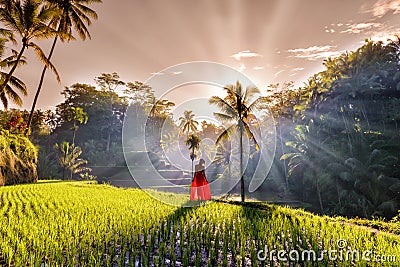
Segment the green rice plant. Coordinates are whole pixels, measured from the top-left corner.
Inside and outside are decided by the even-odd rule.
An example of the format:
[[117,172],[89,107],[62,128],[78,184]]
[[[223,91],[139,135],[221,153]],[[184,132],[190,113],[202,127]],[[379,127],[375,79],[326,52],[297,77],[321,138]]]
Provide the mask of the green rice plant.
[[[395,234],[355,225],[343,218],[320,217],[304,211],[260,203],[242,205],[235,203],[214,202],[194,208],[180,208],[164,204],[152,198],[140,189],[120,189],[107,185],[99,185],[89,181],[77,182],[62,182],[54,181],[40,181],[36,184],[19,185],[0,188],[0,254],[3,258],[2,265],[15,266],[127,266],[176,266],[178,261],[184,266],[287,266],[288,261],[278,260],[276,250],[290,251],[295,250],[300,253],[312,249],[319,255],[323,250],[336,249],[338,240],[344,240],[347,246],[343,247],[343,254],[354,250],[374,250],[377,255],[396,255],[395,261],[390,262],[340,261],[340,266],[395,266],[400,264],[400,238]],[[326,257],[319,261],[313,259],[291,261],[291,265],[311,266],[315,265],[330,266],[338,263]],[[262,248],[268,256],[271,252],[274,257],[259,261],[257,254]],[[170,198],[175,197],[177,203],[185,200],[188,196],[165,194]]]

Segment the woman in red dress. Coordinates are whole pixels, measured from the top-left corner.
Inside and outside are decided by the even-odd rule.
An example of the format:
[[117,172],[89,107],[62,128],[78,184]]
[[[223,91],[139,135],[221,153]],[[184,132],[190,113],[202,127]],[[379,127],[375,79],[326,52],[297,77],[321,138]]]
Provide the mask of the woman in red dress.
[[190,198],[190,200],[211,200],[211,196],[210,189],[208,182],[205,175],[205,163],[204,159],[200,159],[198,164],[195,167],[195,172],[191,187]]

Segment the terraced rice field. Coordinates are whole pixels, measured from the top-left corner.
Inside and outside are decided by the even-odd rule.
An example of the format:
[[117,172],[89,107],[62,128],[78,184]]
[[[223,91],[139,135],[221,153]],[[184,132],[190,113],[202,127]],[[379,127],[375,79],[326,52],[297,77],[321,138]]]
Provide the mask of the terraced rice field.
[[[43,181],[36,184],[0,187],[0,265],[11,266],[290,266],[355,266],[400,266],[400,238],[397,234],[374,231],[348,223],[336,222],[333,218],[316,216],[306,212],[272,205],[251,203],[244,205],[236,203],[215,202],[202,204],[194,208],[181,208],[167,205],[151,198],[144,191],[137,189],[121,189],[106,185],[99,185],[88,182],[73,182]],[[175,198],[177,202],[188,201],[187,196],[168,194],[163,197]],[[362,256],[364,251],[371,251],[368,262]],[[355,251],[359,252],[360,258],[356,258]],[[334,255],[327,255],[334,250]],[[379,263],[376,256],[380,256]]]

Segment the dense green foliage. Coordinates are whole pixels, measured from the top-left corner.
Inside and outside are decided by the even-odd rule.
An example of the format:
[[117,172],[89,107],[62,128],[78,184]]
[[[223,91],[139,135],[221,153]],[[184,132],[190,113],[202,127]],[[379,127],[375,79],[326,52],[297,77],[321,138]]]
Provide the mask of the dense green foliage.
[[36,162],[37,164],[37,149],[29,139],[19,134],[13,134],[6,130],[1,130],[0,135],[0,185],[10,185],[20,183],[29,183],[37,181]]
[[[8,105],[8,100],[7,96],[11,98],[15,103],[21,105],[19,98],[12,90],[7,90],[7,87],[10,88],[10,84],[16,86],[15,82],[11,79],[15,71],[20,64],[21,59],[28,48],[32,48],[40,61],[54,72],[58,81],[60,80],[57,70],[44,54],[41,48],[35,41],[54,37],[60,33],[56,32],[50,25],[52,20],[57,18],[60,14],[53,7],[42,3],[42,1],[32,0],[26,0],[22,1],[2,1],[0,4],[0,20],[2,23],[2,32],[7,31],[6,37],[2,37],[2,40],[11,41],[15,44],[18,39],[20,47],[18,52],[12,51],[16,58],[8,65],[4,66],[11,68],[0,83],[0,98],[5,109],[7,109]],[[25,91],[19,90],[23,93]]]
[[[306,249],[315,249],[318,256],[323,249],[337,249],[336,242],[340,239],[346,240],[348,246],[343,251],[344,255],[348,250],[374,250],[377,255],[396,255],[395,261],[386,263],[388,267],[399,263],[400,240],[398,236],[381,232],[376,232],[327,217],[320,217],[302,211],[270,205],[251,203],[244,205],[214,202],[194,208],[179,208],[166,205],[149,197],[145,192],[137,189],[119,189],[104,185],[96,185],[86,182],[70,182],[45,181],[30,185],[22,185],[0,188],[1,201],[0,210],[1,240],[2,264],[16,266],[64,265],[97,266],[149,266],[152,262],[157,266],[173,266],[179,262],[182,266],[244,266],[279,266],[286,263],[275,258],[271,261],[258,261],[256,252],[265,248],[288,251],[294,249],[300,252]],[[332,261],[325,255],[324,259],[317,264],[331,265],[339,261]],[[188,196],[164,195],[185,202]],[[385,266],[385,262],[368,262],[369,266]],[[353,266],[352,261],[340,261],[340,266]],[[301,265],[308,266],[316,265],[315,261],[303,261]],[[365,266],[366,262],[361,260],[354,263],[360,266]]]
[[328,59],[323,63],[326,69],[310,78],[305,86],[296,91],[287,90],[274,95],[270,99],[283,99],[283,104],[277,111],[286,118],[290,118],[292,122],[286,122],[286,127],[280,137],[289,148],[284,149],[282,159],[288,167],[287,175],[291,181],[291,189],[304,201],[314,203],[322,212],[366,217],[377,216],[391,217],[395,215],[400,206],[400,176],[399,169],[400,133],[398,129],[400,104],[400,73],[399,42],[392,42],[386,45],[379,43],[367,42],[355,52],[348,52],[334,59]]

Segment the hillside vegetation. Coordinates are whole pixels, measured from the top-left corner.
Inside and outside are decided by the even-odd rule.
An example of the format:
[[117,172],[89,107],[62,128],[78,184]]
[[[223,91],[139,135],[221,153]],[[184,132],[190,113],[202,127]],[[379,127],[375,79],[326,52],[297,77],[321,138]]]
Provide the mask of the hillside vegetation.
[[36,182],[38,178],[36,169],[37,157],[37,149],[29,139],[19,134],[12,134],[8,131],[2,130],[0,133],[0,185],[9,185],[21,183],[27,183]]
[[[193,208],[180,208],[167,205],[151,198],[143,191],[138,189],[121,189],[106,185],[99,185],[89,182],[40,181],[36,184],[18,185],[0,188],[0,245],[1,265],[14,266],[197,266],[288,266],[287,262],[278,260],[277,255],[273,250],[298,251],[300,258],[304,250],[315,250],[317,259],[323,250],[337,250],[344,254],[357,250],[361,253],[368,250],[375,251],[370,255],[387,255],[386,260],[395,261],[385,263],[372,261],[368,262],[368,266],[395,266],[400,264],[400,238],[394,228],[387,227],[392,233],[354,226],[355,221],[347,221],[343,218],[334,219],[326,216],[322,217],[298,210],[259,203],[248,203],[242,206],[236,203],[212,202]],[[366,266],[366,262],[361,259],[332,260],[326,254],[317,266],[330,266],[335,262],[342,266]],[[271,259],[267,257],[265,261],[257,259],[258,251],[266,249],[274,255]],[[309,259],[295,261],[295,265],[307,266],[316,265],[311,254]],[[185,196],[166,194],[165,197],[173,197],[180,201],[187,201]]]

